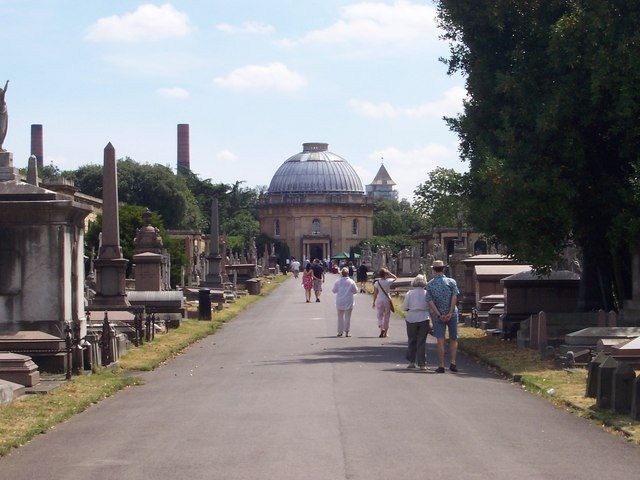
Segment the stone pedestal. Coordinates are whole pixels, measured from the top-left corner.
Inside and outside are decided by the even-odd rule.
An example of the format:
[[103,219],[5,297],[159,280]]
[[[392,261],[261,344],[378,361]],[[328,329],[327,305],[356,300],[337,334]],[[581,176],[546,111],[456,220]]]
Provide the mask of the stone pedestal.
[[39,381],[39,373],[37,365],[28,356],[12,353],[0,353],[0,379],[15,383],[29,387],[36,385]]
[[123,258],[117,259],[101,259],[99,258],[94,261],[94,265],[96,273],[96,281],[97,291],[95,296],[91,305],[92,310],[100,309],[121,308],[128,308],[130,305],[126,297],[125,284],[126,268],[129,261]]
[[149,252],[134,255],[133,259],[135,266],[135,285],[136,291],[162,291],[162,277],[161,273],[162,265],[162,255]]
[[0,182],[5,181],[9,181],[16,180],[18,173],[18,169],[13,167],[13,154],[10,152],[0,151]]

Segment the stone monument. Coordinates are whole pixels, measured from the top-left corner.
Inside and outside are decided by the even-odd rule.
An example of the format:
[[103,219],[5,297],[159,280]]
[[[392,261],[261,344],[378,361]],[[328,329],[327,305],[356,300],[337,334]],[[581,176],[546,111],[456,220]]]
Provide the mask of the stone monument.
[[133,258],[135,266],[135,287],[137,291],[159,291],[164,290],[163,279],[163,242],[158,229],[151,225],[151,219],[152,213],[147,209],[143,214],[144,226],[137,230],[134,241],[135,247],[135,254]]
[[209,253],[206,258],[208,265],[208,272],[205,277],[205,281],[201,284],[205,287],[216,289],[223,289],[223,281],[221,273],[221,266],[222,258],[219,251],[219,228],[218,205],[218,199],[213,197],[211,208],[210,243]]
[[3,144],[6,137],[7,132],[8,128],[8,113],[7,106],[5,98],[8,87],[9,82],[7,79],[4,89],[0,89],[0,152],[6,152],[3,148]]
[[125,277],[128,260],[123,258],[119,235],[119,225],[117,167],[115,156],[115,150],[111,143],[108,143],[104,150],[103,189],[102,242],[94,266],[96,273],[96,294],[89,309],[96,310],[111,310],[126,309],[131,306],[127,299],[125,289]]

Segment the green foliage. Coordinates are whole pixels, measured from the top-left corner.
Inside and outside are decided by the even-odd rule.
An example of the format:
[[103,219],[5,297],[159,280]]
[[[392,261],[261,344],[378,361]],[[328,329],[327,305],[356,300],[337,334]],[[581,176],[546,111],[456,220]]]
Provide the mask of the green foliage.
[[[193,194],[182,176],[176,176],[168,167],[160,165],[140,164],[129,158],[118,160],[118,181],[119,201],[133,205],[145,205],[151,210],[160,214],[164,220],[166,227],[172,229],[192,229],[202,228],[206,223],[203,215]],[[77,187],[84,193],[102,198],[102,167],[98,165],[87,165],[80,168],[74,172]]]
[[390,247],[393,252],[397,252],[416,243],[409,235],[397,235],[377,236],[375,235],[367,240],[363,241],[357,246],[356,253],[360,253],[365,243],[369,243],[373,252],[377,251],[379,247],[383,246]]
[[426,227],[430,229],[437,227],[450,227],[455,226],[459,214],[466,218],[469,212],[468,203],[468,195],[465,175],[454,170],[439,167],[429,173],[426,181],[418,186],[414,192],[415,199],[414,208],[423,216]]
[[424,229],[424,222],[421,216],[411,205],[407,200],[377,199],[374,204],[373,229],[374,236],[408,236],[418,233]]
[[461,72],[467,76],[468,97],[463,115],[449,120],[450,125],[460,136],[462,157],[470,162],[469,182],[471,223],[507,246],[516,258],[525,259],[542,269],[551,267],[567,242],[573,240],[584,250],[583,290],[588,306],[611,308],[615,285],[624,290],[628,279],[615,275],[616,265],[625,262],[624,256],[612,253],[620,251],[620,245],[612,244],[610,235],[617,227],[624,230],[616,238],[628,238],[630,223],[618,220],[628,210],[637,218],[639,209],[632,196],[633,167],[640,151],[640,132],[636,120],[640,113],[640,51],[637,47],[639,39],[640,3],[617,0],[498,0],[490,3],[471,0],[439,0],[438,7],[440,22],[451,42],[451,55],[447,62],[450,73]]

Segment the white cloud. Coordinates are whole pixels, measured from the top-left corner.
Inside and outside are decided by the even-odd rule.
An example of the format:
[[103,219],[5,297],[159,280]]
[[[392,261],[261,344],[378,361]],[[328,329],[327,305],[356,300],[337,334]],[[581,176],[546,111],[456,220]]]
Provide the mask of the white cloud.
[[374,118],[396,118],[402,116],[414,118],[421,117],[435,117],[440,118],[444,116],[452,116],[462,111],[463,107],[463,101],[466,97],[466,90],[461,87],[453,87],[444,92],[441,98],[437,100],[412,107],[397,107],[387,102],[379,103],[374,103],[355,99],[349,100],[349,106],[357,113],[363,116]]
[[237,161],[239,157],[229,150],[226,149],[221,151],[217,152],[216,157],[216,159],[222,162],[233,162]]
[[160,88],[156,90],[157,95],[167,98],[184,99],[189,98],[189,92],[183,88],[179,87],[170,87],[166,88]]
[[101,18],[87,29],[85,40],[96,42],[124,42],[155,41],[169,38],[185,36],[192,31],[187,14],[177,10],[168,3],[160,6],[145,4],[138,7],[135,11],[126,13],[120,16],[116,15]]
[[278,44],[285,47],[291,47],[302,44],[325,45],[340,47],[352,52],[381,54],[398,53],[419,50],[437,45],[439,33],[436,22],[436,10],[425,3],[415,3],[405,0],[398,0],[391,4],[376,2],[361,2],[345,6],[341,10],[339,19],[328,27],[311,31],[299,38],[278,40]]
[[215,26],[218,30],[228,34],[270,34],[275,32],[275,29],[272,25],[256,21],[243,22],[241,25],[234,25],[222,23]]
[[225,77],[217,77],[214,81],[219,87],[237,90],[276,91],[290,92],[298,90],[306,86],[307,82],[305,78],[298,73],[291,70],[285,65],[278,62],[265,65],[250,65],[234,70]]
[[[412,149],[403,150],[396,147],[390,147],[373,151],[369,155],[370,165],[376,165],[376,173],[382,157],[384,159],[384,163],[392,179],[397,183],[396,187],[401,198],[412,199],[414,191],[418,184],[426,180],[428,173],[438,167],[453,168],[462,172],[466,168],[459,158],[456,145],[449,146],[437,143],[431,143],[426,146]],[[368,178],[362,178],[363,182],[368,185],[373,179],[373,175]]]

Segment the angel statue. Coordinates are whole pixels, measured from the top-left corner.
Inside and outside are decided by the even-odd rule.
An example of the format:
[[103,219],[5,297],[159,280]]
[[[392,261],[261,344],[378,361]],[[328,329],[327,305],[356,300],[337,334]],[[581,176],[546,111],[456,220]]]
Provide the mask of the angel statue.
[[8,113],[5,98],[6,93],[8,86],[9,81],[7,79],[4,89],[0,89],[0,151],[5,151],[2,147],[4,141],[7,133],[8,125]]

